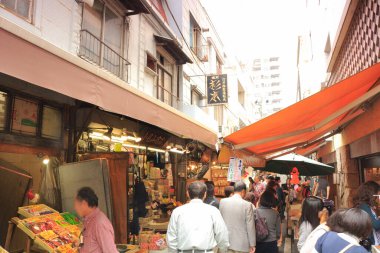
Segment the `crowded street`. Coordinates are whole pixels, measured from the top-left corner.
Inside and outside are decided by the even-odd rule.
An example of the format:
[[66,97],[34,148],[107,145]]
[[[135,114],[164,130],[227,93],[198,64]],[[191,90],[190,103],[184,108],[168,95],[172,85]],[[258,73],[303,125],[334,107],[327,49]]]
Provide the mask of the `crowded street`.
[[0,0],[0,253],[380,253],[380,0]]

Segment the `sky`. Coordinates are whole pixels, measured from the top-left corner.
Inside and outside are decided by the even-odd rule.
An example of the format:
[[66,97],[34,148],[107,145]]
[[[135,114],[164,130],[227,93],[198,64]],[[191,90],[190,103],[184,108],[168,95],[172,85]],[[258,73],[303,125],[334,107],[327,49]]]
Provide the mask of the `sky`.
[[202,5],[204,6],[213,22],[215,27],[224,44],[225,50],[229,56],[235,56],[243,62],[248,62],[258,57],[275,56],[280,56],[282,63],[282,82],[286,85],[285,106],[295,102],[297,75],[297,68],[296,64],[297,56],[297,37],[301,31],[302,23],[302,8],[305,0],[201,0]]

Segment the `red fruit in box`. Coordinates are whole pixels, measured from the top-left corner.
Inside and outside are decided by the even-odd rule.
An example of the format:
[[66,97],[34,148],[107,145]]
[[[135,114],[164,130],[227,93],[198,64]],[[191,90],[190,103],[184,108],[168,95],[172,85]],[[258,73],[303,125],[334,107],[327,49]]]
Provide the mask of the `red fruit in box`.
[[33,233],[38,234],[43,231],[41,229],[38,225],[39,224],[35,224],[33,225],[32,225],[31,229]]

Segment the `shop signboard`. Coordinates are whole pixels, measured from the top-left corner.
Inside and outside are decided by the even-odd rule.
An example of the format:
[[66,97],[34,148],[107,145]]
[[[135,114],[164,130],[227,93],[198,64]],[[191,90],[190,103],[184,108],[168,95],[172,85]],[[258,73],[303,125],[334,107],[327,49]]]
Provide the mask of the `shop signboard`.
[[243,160],[235,157],[231,157],[230,159],[229,166],[228,170],[227,181],[232,182],[236,182],[241,180],[242,173],[243,169]]
[[165,145],[169,138],[169,135],[165,132],[161,130],[151,127],[145,127],[147,128],[143,128],[139,134],[141,135],[141,143],[148,146],[161,147],[162,147]]
[[38,103],[33,101],[19,98],[15,98],[14,103],[12,119],[12,132],[20,133],[25,134],[32,135],[36,135],[37,131],[38,109]]
[[206,80],[207,92],[207,101],[208,105],[213,105],[224,104],[228,103],[227,81],[227,75],[225,74],[221,74],[223,75],[213,75],[207,76]]

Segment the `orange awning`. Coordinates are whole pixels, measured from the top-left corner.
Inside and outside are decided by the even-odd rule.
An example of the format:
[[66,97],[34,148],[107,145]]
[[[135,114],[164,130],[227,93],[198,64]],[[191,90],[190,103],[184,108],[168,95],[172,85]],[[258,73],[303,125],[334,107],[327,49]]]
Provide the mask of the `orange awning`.
[[363,103],[380,93],[380,87],[379,83],[380,77],[380,63],[379,63],[367,69],[311,96],[280,111],[238,131],[226,137],[225,140],[235,146],[235,149],[244,149],[254,154],[263,156],[284,150],[289,150],[292,148],[301,147],[320,138],[330,132],[338,129],[348,122],[360,115],[364,110],[361,106]]

